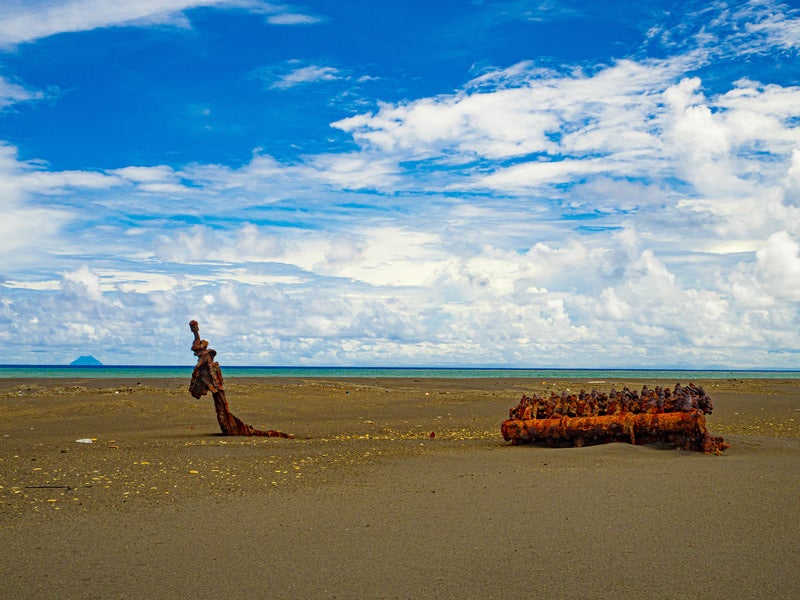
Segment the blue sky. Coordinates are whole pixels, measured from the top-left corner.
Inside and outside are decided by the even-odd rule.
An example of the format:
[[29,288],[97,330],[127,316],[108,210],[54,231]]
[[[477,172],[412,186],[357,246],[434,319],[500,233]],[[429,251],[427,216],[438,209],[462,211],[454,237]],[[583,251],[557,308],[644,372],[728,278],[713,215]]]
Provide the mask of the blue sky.
[[575,367],[797,368],[800,344],[800,12],[797,2],[596,2],[460,1],[381,3],[353,1],[276,4],[253,0],[153,0],[125,3],[92,0],[6,0],[0,7],[0,335],[5,363],[60,364],[89,353],[109,364],[191,364],[189,319],[196,318],[224,364]]

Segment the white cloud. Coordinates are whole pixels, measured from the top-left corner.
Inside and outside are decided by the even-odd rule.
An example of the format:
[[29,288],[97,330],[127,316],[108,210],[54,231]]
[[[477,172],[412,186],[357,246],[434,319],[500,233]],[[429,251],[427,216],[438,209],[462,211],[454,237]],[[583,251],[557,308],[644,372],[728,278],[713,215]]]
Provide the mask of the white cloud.
[[770,236],[766,242],[756,253],[756,261],[755,270],[758,278],[772,296],[796,302],[800,301],[800,244],[785,231],[778,231]]
[[548,183],[560,183],[587,175],[602,173],[610,174],[615,171],[619,172],[612,162],[598,159],[580,160],[565,160],[560,160],[522,163],[505,169],[499,169],[475,182],[472,185],[510,192],[521,192],[529,188],[536,188]]
[[2,219],[0,219],[0,257],[6,275],[16,267],[36,265],[46,253],[58,247],[58,232],[70,221],[71,215],[66,210],[47,207],[32,206],[26,202],[27,195],[25,170],[28,166],[18,161],[16,148],[0,143],[0,206],[2,210]]
[[[458,94],[425,99],[396,106],[385,104],[375,114],[362,114],[335,122],[332,126],[350,133],[362,144],[389,152],[406,152],[413,156],[426,156],[443,152],[457,152],[465,155],[464,160],[477,156],[498,159],[536,153],[558,154],[565,152],[608,152],[612,150],[651,150],[656,140],[646,119],[652,112],[658,99],[652,95],[662,89],[676,68],[670,63],[637,64],[630,61],[622,61],[591,76],[581,73],[555,73],[533,69],[526,62],[511,71],[517,79],[512,86],[485,91],[488,74],[469,84]],[[588,133],[595,135],[595,146],[587,147],[581,138]],[[510,78],[507,69],[501,79]]]
[[751,0],[740,2],[731,2],[723,0],[711,3],[701,3],[696,10],[690,6],[682,7],[679,22],[672,22],[666,27],[655,25],[648,33],[649,38],[661,45],[662,50],[679,53],[701,63],[734,55],[741,58],[763,55],[770,49],[790,51],[800,47],[800,10],[780,0]]
[[189,190],[181,183],[181,176],[170,167],[161,165],[150,167],[132,166],[109,171],[109,173],[129,182],[136,186],[137,190],[146,193],[173,196],[171,195],[190,194]]
[[[741,197],[755,193],[781,169],[781,160],[799,143],[800,129],[795,126],[793,108],[800,103],[800,90],[742,80],[730,91],[710,98],[702,94],[700,78],[675,79],[680,61],[651,62],[643,65],[624,60],[590,75],[579,73],[554,74],[523,65],[500,76],[508,87],[486,90],[487,74],[460,93],[395,105],[384,104],[376,113],[356,115],[331,124],[351,134],[368,150],[396,157],[396,161],[428,159],[449,165],[468,164],[477,158],[496,162],[473,178],[454,178],[450,189],[466,190],[474,186],[521,194],[555,184],[582,184],[600,177],[623,180],[633,178],[666,179],[678,176],[694,187],[698,196],[723,194]],[[773,160],[764,160],[765,152],[773,155]],[[513,75],[518,78],[513,86],[508,81]],[[511,165],[501,159],[516,158]]]
[[[270,84],[270,88],[283,90],[303,85],[320,82],[334,81],[342,77],[338,69],[328,66],[312,65],[300,66],[294,61],[290,61],[289,65],[289,70],[283,73],[273,75],[276,79]],[[263,76],[267,75],[266,71],[262,70]]]
[[347,252],[343,253],[337,249],[338,243],[335,238],[329,240],[330,250],[326,252],[323,259],[314,265],[321,273],[345,278],[372,286],[424,287],[432,283],[438,268],[448,258],[441,246],[441,240],[433,233],[410,230],[398,225],[361,226],[351,232]]
[[321,18],[311,15],[299,13],[286,12],[269,16],[267,19],[268,23],[275,25],[306,25],[315,24],[321,22]]
[[[56,280],[34,281],[27,280],[27,281],[7,280],[2,282],[2,286],[7,288],[43,291],[48,290],[58,290],[61,286],[60,282]],[[37,320],[39,317],[32,317],[32,320]]]
[[360,143],[384,152],[406,154],[412,157],[425,157],[454,150],[469,157],[482,156],[497,158],[553,149],[554,145],[546,139],[546,132],[555,130],[557,123],[555,116],[545,111],[528,110],[525,94],[516,89],[484,95],[462,96],[421,100],[410,104],[394,106],[384,105],[375,115],[360,115],[335,122],[332,126],[352,134]]
[[0,45],[12,45],[27,42],[60,33],[83,31],[104,27],[123,25],[146,19],[177,23],[177,18],[185,9],[224,3],[224,0],[144,0],[136,2],[107,2],[103,0],[30,0],[32,1],[4,3],[4,8],[0,9]]
[[[32,208],[21,206],[8,206],[4,209],[0,225],[0,254],[5,269],[10,269],[14,266],[24,265],[28,267],[43,259],[42,255],[48,251],[52,251],[58,248],[58,234],[60,230],[69,220],[70,216],[66,211],[41,208]],[[32,240],[36,240],[36,244],[32,244]]]
[[782,230],[772,234],[763,242],[755,253],[755,261],[737,265],[724,280],[723,286],[743,312],[743,319],[748,323],[750,332],[761,339],[778,338],[785,345],[791,345],[791,330],[797,328],[794,324],[798,316],[798,300],[800,300],[800,245],[794,236]]
[[129,181],[137,183],[155,183],[174,182],[177,176],[174,170],[170,167],[162,165],[149,167],[135,166],[131,166],[110,171],[111,173]]
[[800,148],[792,151],[791,163],[786,175],[784,194],[784,200],[785,204],[795,208],[800,208]]
[[248,10],[257,13],[269,14],[267,21],[274,24],[287,25],[309,24],[317,22],[318,18],[287,10],[285,6],[275,5],[259,0],[138,0],[134,2],[110,2],[106,0],[6,0],[0,7],[0,47],[20,44],[61,33],[77,32],[116,26],[149,26],[155,24],[183,27],[189,26],[184,12],[201,7],[211,7]]
[[223,194],[231,196],[226,209],[230,210],[236,203],[232,197],[247,205],[264,205],[290,196],[307,195],[312,190],[321,193],[324,189],[332,187],[341,190],[381,189],[400,184],[398,165],[392,160],[384,157],[360,153],[340,154],[321,154],[305,156],[302,162],[289,164],[279,162],[273,157],[255,152],[251,161],[236,169],[221,165],[191,165],[164,178],[163,183],[185,181],[184,194]]
[[336,154],[308,156],[308,164],[311,169],[300,169],[318,181],[332,184],[342,189],[377,189],[402,185],[398,173],[398,169],[395,163],[380,156],[373,157],[363,154]]
[[734,44],[738,41],[747,40],[754,34],[764,38],[764,42],[786,50],[800,48],[800,23],[799,12],[796,8],[792,10],[786,10],[786,5],[779,4],[783,10],[776,10],[775,2],[763,1],[750,1],[737,10],[734,17],[744,22],[743,32],[736,36],[730,42]]
[[[795,107],[800,104],[800,88],[761,84],[751,80],[739,80],[732,89],[712,96],[705,95],[700,78],[680,78],[681,59],[639,64],[624,60],[589,75],[581,72],[553,73],[522,64],[493,78],[486,74],[456,94],[394,105],[383,104],[376,113],[358,115],[331,124],[352,134],[368,152],[394,157],[397,162],[427,160],[434,166],[437,162],[451,175],[448,184],[420,169],[409,173],[423,186],[458,191],[488,190],[521,196],[532,194],[557,198],[569,206],[608,211],[623,209],[638,212],[634,218],[645,231],[649,219],[663,230],[701,226],[707,248],[736,245],[733,235],[748,247],[783,223],[797,221],[794,153],[800,142]],[[494,90],[487,82],[502,81],[504,87]],[[622,202],[613,193],[620,191],[630,198]],[[638,199],[629,195],[637,189],[643,193]]]
[[60,171],[56,172],[50,171],[37,170],[27,172],[19,176],[19,181],[26,191],[33,193],[50,194],[58,194],[69,188],[96,189],[108,189],[119,185],[123,182],[117,177],[109,176],[102,173],[87,171]]
[[64,288],[73,290],[77,296],[84,296],[91,301],[100,301],[102,298],[101,281],[99,276],[92,271],[88,266],[84,265],[78,269],[64,274]]
[[44,93],[29,90],[19,84],[11,82],[6,78],[0,75],[0,111],[8,106],[22,102],[34,100],[38,100],[44,97]]

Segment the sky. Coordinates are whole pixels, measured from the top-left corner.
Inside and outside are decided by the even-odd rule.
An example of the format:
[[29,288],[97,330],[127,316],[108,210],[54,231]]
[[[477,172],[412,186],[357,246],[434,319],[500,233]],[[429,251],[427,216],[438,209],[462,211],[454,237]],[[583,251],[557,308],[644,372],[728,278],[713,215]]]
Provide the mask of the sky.
[[307,1],[283,5],[257,0],[3,0],[0,11],[0,364],[63,364],[89,353],[106,364],[193,365],[189,319],[195,319],[224,365],[557,367],[566,368],[799,368],[800,345],[800,3],[772,1],[414,0],[382,4],[371,0]]

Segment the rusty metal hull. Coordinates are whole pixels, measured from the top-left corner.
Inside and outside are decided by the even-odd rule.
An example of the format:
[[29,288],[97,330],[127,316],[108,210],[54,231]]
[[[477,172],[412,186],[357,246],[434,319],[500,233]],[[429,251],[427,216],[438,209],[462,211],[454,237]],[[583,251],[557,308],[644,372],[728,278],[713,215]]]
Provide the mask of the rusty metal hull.
[[568,417],[537,419],[509,418],[501,424],[501,432],[504,439],[514,444],[527,443],[543,443],[550,446],[577,446],[618,442],[641,444],[665,442],[687,450],[693,450],[717,455],[730,446],[720,437],[713,437],[708,433],[704,416],[700,409],[686,412],[622,414],[582,417]]

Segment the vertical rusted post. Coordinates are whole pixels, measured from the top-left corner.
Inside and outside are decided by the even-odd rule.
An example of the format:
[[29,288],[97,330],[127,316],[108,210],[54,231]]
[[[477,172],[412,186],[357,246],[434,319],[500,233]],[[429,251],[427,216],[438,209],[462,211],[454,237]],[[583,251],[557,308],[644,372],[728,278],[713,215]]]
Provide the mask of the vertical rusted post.
[[197,358],[197,363],[194,368],[189,388],[190,393],[194,398],[199,398],[210,391],[213,397],[217,418],[222,434],[228,436],[259,436],[289,438],[293,438],[292,435],[273,430],[261,431],[243,422],[230,412],[223,385],[223,378],[219,363],[215,361],[216,351],[208,347],[208,341],[201,339],[199,333],[199,323],[193,319],[190,323],[190,330],[195,334],[191,349]]

